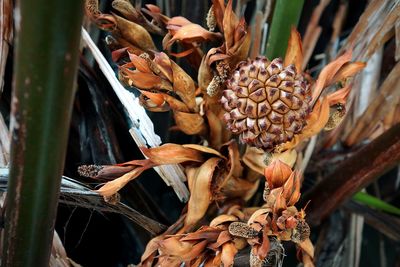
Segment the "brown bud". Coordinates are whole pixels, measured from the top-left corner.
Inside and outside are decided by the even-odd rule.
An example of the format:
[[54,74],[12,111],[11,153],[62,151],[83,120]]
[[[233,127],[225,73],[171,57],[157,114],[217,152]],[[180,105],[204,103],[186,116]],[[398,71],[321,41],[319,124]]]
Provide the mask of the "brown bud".
[[291,174],[292,172],[290,166],[284,163],[278,159],[274,159],[264,170],[264,174],[267,180],[269,187],[270,190],[283,186]]

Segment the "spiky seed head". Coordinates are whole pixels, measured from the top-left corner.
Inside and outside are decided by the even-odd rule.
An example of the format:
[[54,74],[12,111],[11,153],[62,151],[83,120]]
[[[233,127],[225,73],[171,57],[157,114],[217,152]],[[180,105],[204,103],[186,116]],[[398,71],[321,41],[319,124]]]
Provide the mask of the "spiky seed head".
[[226,112],[224,119],[228,127],[233,133],[240,134],[240,138],[242,142],[270,151],[276,146],[292,139],[294,135],[299,134],[306,124],[306,119],[310,111],[311,93],[309,85],[302,74],[297,72],[296,68],[292,64],[284,68],[282,59],[278,58],[271,61],[271,62],[264,57],[258,57],[254,60],[250,60],[239,63],[231,78],[227,82],[227,88],[223,93],[221,103]]
[[103,166],[97,165],[82,165],[78,167],[78,173],[80,176],[87,177],[96,177],[103,168]]

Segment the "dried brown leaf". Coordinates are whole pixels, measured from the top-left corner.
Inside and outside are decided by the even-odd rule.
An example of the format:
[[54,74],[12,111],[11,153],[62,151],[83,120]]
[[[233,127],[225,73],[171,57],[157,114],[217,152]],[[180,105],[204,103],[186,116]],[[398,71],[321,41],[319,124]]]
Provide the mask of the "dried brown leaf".
[[188,209],[187,216],[185,220],[185,226],[192,226],[196,224],[205,214],[213,198],[211,190],[214,174],[220,163],[222,159],[213,157],[204,162],[200,167],[196,169],[192,169],[188,174],[188,179],[189,189],[191,193],[188,204]]
[[223,264],[224,267],[228,267],[233,266],[234,258],[238,251],[236,248],[234,243],[232,242],[227,242],[222,245],[221,260]]
[[123,38],[132,44],[146,51],[156,50],[156,48],[152,39],[152,38],[145,28],[138,24],[131,21],[125,19],[119,16],[114,14],[115,19],[118,31],[117,33]]
[[303,61],[303,55],[301,39],[300,35],[294,27],[292,27],[289,39],[285,57],[284,64],[286,66],[293,64],[295,65],[297,71],[301,71],[301,69]]
[[209,41],[213,41],[217,40],[221,38],[221,34],[219,33],[212,32],[208,31],[199,25],[197,24],[192,23],[183,26],[176,30],[176,31],[172,38],[168,41],[166,45],[167,45],[166,48],[170,47],[174,42],[179,40],[179,41],[188,43],[199,42]]
[[186,134],[191,135],[203,135],[207,132],[207,128],[204,120],[202,116],[197,113],[190,113],[178,111],[174,111],[174,117],[177,127]]
[[168,143],[158,147],[150,148],[142,147],[140,148],[144,155],[146,155],[154,164],[158,165],[173,164],[177,164],[189,161],[199,162],[203,162],[203,157],[201,152],[190,148],[186,148],[180,145],[171,143]]
[[173,88],[174,90],[181,99],[188,107],[191,111],[195,111],[197,108],[196,109],[195,94],[195,90],[196,90],[194,82],[190,76],[181,68],[175,63],[176,62],[171,61],[171,65],[173,76]]

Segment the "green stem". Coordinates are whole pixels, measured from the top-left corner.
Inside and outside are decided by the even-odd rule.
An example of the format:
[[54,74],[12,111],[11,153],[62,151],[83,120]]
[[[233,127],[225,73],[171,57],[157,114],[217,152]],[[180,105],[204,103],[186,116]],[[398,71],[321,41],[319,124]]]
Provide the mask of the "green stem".
[[270,59],[279,57],[284,58],[286,50],[291,28],[293,26],[297,26],[302,10],[304,0],[277,0],[275,6],[272,20],[266,49],[266,56]]
[[15,10],[16,26],[16,49],[15,53],[14,86],[12,101],[11,128],[12,134],[10,178],[6,202],[5,233],[1,266],[13,267],[48,266],[52,243],[61,177],[64,165],[69,126],[75,89],[74,87],[77,73],[80,36],[83,13],[83,0],[25,0],[18,2]]
[[354,200],[358,202],[369,206],[373,208],[400,216],[400,208],[398,208],[380,199],[368,194],[369,193],[362,192],[358,192],[353,196],[353,200]]

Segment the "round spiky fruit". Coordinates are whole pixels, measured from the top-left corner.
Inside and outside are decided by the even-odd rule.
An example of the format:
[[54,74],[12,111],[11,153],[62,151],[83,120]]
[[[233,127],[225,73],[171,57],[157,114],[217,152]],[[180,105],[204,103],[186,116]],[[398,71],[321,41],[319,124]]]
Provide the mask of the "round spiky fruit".
[[306,118],[310,112],[311,92],[308,83],[302,74],[298,73],[294,65],[284,66],[281,58],[277,58],[271,61],[263,57],[258,57],[254,60],[250,60],[239,63],[237,68],[227,83],[227,88],[223,93],[221,101],[226,112],[224,116],[224,119],[228,127],[233,133],[240,134],[240,138],[242,142],[267,150],[271,150],[278,145],[291,140],[293,136],[301,132],[306,123]]

